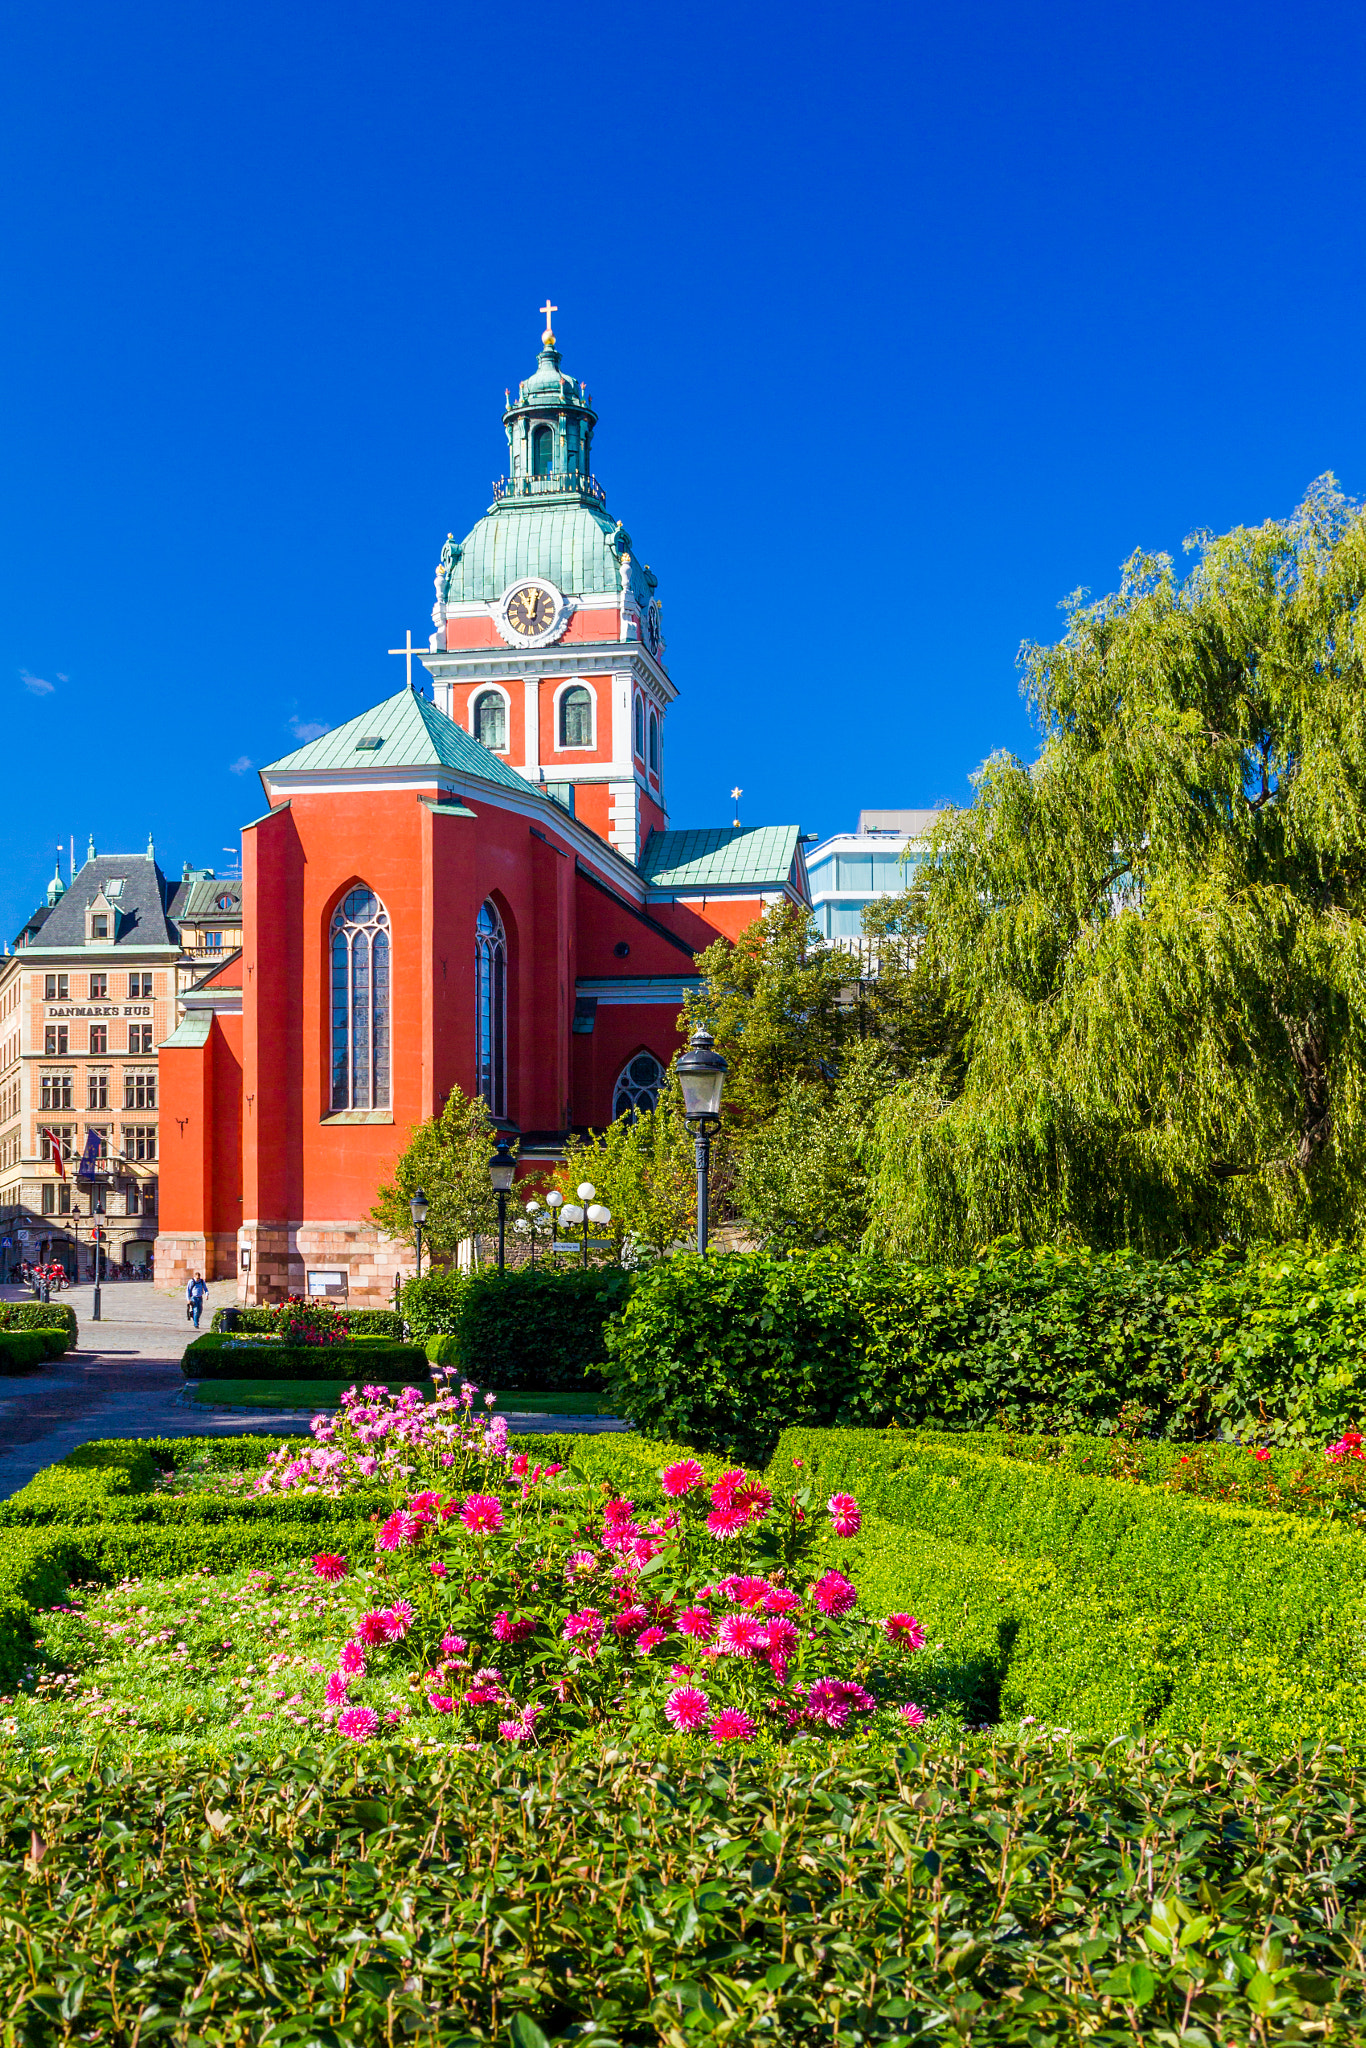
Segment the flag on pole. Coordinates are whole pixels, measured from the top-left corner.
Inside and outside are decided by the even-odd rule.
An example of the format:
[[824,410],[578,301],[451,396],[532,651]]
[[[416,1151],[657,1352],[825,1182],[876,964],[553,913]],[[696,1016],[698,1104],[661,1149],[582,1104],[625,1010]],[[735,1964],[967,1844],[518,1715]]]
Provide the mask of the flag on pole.
[[88,1133],[86,1144],[77,1169],[77,1180],[93,1181],[95,1174],[95,1164],[101,1155],[103,1142],[99,1130],[91,1129]]
[[58,1175],[62,1180],[66,1178],[62,1154],[62,1141],[58,1134],[48,1127],[45,1132],[50,1144],[52,1160],[57,1170]]

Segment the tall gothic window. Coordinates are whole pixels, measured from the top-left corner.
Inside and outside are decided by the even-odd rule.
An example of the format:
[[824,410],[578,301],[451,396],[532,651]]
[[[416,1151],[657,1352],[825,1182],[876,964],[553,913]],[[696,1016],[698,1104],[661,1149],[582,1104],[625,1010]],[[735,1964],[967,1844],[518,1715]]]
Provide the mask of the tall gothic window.
[[559,746],[564,747],[590,746],[592,742],[592,701],[588,689],[581,685],[575,685],[565,690],[561,698],[559,715],[560,731]]
[[551,474],[553,467],[554,438],[551,428],[546,425],[539,425],[534,429],[532,439],[533,475],[544,476]]
[[330,936],[332,1023],[332,1110],[390,1108],[390,1052],[391,940],[388,913],[372,891],[360,886],[348,892],[333,915]]
[[644,712],[642,699],[637,695],[634,701],[634,750],[637,757],[643,760],[645,756],[644,723]]
[[505,700],[498,691],[485,691],[474,702],[474,736],[479,743],[492,751],[504,751],[507,745]]
[[633,1120],[640,1111],[651,1111],[655,1108],[666,1077],[665,1068],[651,1052],[641,1051],[635,1055],[619,1075],[614,1089],[613,1118],[627,1117]]
[[493,1117],[500,1118],[506,1116],[506,936],[495,905],[487,900],[480,908],[476,930],[477,1086]]
[[649,719],[649,770],[657,775],[659,771],[659,722],[656,714],[652,709]]

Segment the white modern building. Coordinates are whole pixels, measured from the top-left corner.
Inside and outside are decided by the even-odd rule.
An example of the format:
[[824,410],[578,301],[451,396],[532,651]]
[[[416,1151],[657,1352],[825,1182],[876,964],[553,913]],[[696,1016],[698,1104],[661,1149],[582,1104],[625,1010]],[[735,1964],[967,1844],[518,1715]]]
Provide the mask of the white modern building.
[[807,855],[807,871],[814,912],[821,935],[835,943],[858,941],[862,935],[862,911],[878,898],[903,892],[913,882],[916,866],[929,857],[929,840],[939,813],[934,809],[861,810],[856,831],[834,835],[812,847]]

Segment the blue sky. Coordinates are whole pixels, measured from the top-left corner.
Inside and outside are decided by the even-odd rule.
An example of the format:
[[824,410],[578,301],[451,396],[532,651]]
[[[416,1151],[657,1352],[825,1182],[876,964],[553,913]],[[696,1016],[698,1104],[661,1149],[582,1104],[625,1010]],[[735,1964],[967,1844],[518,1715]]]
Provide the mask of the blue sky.
[[793,820],[822,833],[852,824],[858,808],[964,798],[971,769],[997,745],[1033,750],[1013,660],[1022,637],[1056,637],[1065,592],[1110,589],[1129,550],[1287,511],[1320,471],[1365,494],[1361,10],[1259,6],[713,6],[513,12],[410,4],[95,8],[11,10],[0,94],[0,446],[0,691],[8,737],[0,927],[11,937],[46,882],[57,840],[135,851],[153,830],[162,864],[230,864],[239,826],[263,808],[254,766],[388,694],[402,674],[384,649],[427,632],[436,552],[482,514],[503,461],[502,391],[531,370],[547,293],[568,371],[587,379],[602,417],[594,457],[613,509],[657,572],[678,699],[668,731],[668,796],[675,825],[724,822],[736,782],[746,822]]

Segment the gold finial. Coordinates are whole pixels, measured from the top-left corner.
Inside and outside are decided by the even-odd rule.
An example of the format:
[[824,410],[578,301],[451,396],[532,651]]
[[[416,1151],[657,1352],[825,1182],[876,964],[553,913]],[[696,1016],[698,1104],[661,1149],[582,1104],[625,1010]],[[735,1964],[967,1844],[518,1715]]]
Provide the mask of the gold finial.
[[545,314],[546,324],[542,337],[543,345],[550,346],[555,346],[555,337],[551,327],[551,315],[559,308],[548,300],[540,310]]

